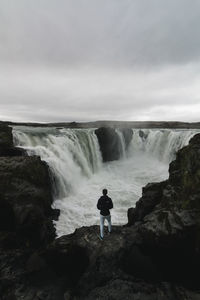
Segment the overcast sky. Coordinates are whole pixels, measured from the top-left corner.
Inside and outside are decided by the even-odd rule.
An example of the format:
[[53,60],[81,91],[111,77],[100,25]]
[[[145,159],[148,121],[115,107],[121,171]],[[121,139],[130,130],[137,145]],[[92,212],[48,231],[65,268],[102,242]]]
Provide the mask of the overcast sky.
[[200,0],[64,0],[0,0],[0,120],[49,122],[54,121],[126,120],[153,120],[200,121]]

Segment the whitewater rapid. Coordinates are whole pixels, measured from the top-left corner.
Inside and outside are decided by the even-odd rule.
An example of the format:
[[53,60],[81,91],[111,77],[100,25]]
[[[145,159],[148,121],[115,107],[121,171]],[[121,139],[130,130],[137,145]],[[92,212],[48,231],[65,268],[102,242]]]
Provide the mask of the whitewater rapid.
[[99,224],[99,213],[96,208],[96,204],[103,188],[107,188],[109,192],[109,196],[113,199],[114,207],[112,211],[112,222],[117,225],[127,223],[127,209],[135,205],[135,203],[141,195],[143,186],[150,182],[157,182],[167,178],[169,162],[175,158],[176,151],[186,145],[190,139],[197,131],[193,130],[141,129],[133,129],[133,138],[127,150],[126,149],[122,133],[118,129],[117,132],[121,149],[121,158],[117,161],[107,163],[103,163],[97,138],[93,129],[39,128],[16,126],[13,130],[15,145],[25,148],[29,155],[39,155],[41,159],[47,162],[54,178],[54,202],[53,206],[60,209],[61,213],[59,219],[56,223],[57,236],[73,232],[76,228],[87,225]]

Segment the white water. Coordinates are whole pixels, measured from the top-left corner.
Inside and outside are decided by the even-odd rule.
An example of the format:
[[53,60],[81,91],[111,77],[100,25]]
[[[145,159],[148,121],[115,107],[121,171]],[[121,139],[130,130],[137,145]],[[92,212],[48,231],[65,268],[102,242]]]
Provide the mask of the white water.
[[75,228],[85,225],[99,224],[99,213],[96,208],[97,201],[101,194],[101,190],[106,187],[109,191],[109,195],[113,199],[114,205],[112,212],[112,222],[115,224],[125,224],[127,221],[127,209],[135,204],[141,195],[142,187],[149,182],[161,181],[168,177],[168,167],[169,163],[175,156],[175,152],[183,146],[187,144],[189,140],[197,131],[193,130],[158,130],[144,129],[142,138],[140,130],[133,130],[134,133],[132,141],[127,152],[126,151],[123,137],[120,131],[117,131],[121,145],[121,160],[103,164],[97,138],[93,129],[66,129],[46,128],[14,127],[15,144],[28,150],[29,155],[38,155],[47,162],[56,181],[54,199],[55,197],[54,207],[61,209],[60,217],[56,224],[57,236],[73,232]]

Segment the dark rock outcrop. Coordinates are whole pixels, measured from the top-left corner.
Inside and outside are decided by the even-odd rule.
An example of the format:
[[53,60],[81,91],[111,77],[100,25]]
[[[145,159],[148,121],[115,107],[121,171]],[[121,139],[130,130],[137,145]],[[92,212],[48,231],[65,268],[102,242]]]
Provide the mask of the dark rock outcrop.
[[95,135],[96,133],[98,139],[102,156],[104,162],[110,161],[117,160],[120,158],[120,150],[121,150],[118,136],[114,129],[112,128],[102,127],[96,130],[95,131]]
[[40,246],[54,239],[55,235],[55,230],[52,222],[54,211],[51,207],[53,201],[52,196],[52,192],[49,169],[45,162],[41,161],[40,157],[32,156],[22,156],[23,151],[15,148],[13,144],[12,128],[1,124],[0,129],[0,152],[5,155],[0,157],[0,222],[1,242],[8,247],[12,245],[19,245]]
[[144,141],[146,139],[148,135],[142,130],[139,130],[139,135]]
[[165,182],[157,183],[150,183],[146,185],[146,186],[142,188],[142,196],[136,203],[136,207],[134,208],[129,208],[128,211],[128,224],[129,226],[134,225],[137,221],[142,221],[145,216],[151,212],[158,203],[160,203],[162,194],[163,188],[167,183],[166,180]]
[[0,190],[0,230],[6,230],[12,232],[16,232],[17,236],[23,239],[25,243],[30,243],[35,245],[52,240],[55,236],[55,231],[51,221],[51,216],[52,212],[51,205],[53,201],[51,191],[50,179],[46,163],[41,161],[39,157],[27,157],[29,156],[22,157],[18,157],[0,157],[0,183],[1,181]]
[[[140,224],[139,229],[140,234],[143,240],[143,246],[151,256],[158,266],[162,266],[161,272],[164,279],[168,281],[180,281],[189,286],[198,286],[200,283],[198,278],[195,273],[200,267],[200,176],[200,134],[196,134],[191,140],[189,145],[178,151],[176,160],[170,164],[169,173],[169,179],[165,182],[148,185],[143,190],[143,197],[136,203],[136,207],[129,209],[128,214],[129,221],[127,225]],[[186,276],[190,273],[190,277]]]
[[26,151],[23,149],[19,147],[14,147],[13,140],[12,132],[12,128],[7,126],[3,124],[0,124],[0,156],[22,156],[26,155]]
[[2,124],[0,126],[0,148],[3,149],[3,148],[6,149],[13,147],[13,143],[12,128]]
[[[136,203],[136,207],[129,209],[128,214],[129,225],[133,225],[138,221],[144,221],[144,227],[148,224],[148,220],[152,219],[149,223],[161,232],[168,234],[177,232],[182,230],[185,226],[193,228],[194,224],[198,225],[200,209],[200,134],[198,134],[193,137],[188,145],[177,152],[176,160],[171,163],[169,169],[169,180],[159,183],[148,184],[143,190],[142,198]],[[156,227],[155,222],[158,222]]]
[[[96,133],[98,139],[102,156],[104,162],[116,160],[120,159],[122,152],[122,147],[121,142],[119,136],[114,128],[108,127],[101,127],[96,130],[95,131],[95,135]],[[123,135],[125,144],[125,148],[127,149],[131,141],[133,133],[132,129],[124,128],[125,129],[120,129]]]
[[[16,298],[33,299],[62,300],[65,299],[134,299],[151,300],[158,299],[170,300],[173,299],[183,299],[182,296],[187,297],[192,300],[196,300],[199,295],[198,291],[192,291],[177,284],[164,281],[159,272],[160,272],[151,256],[142,249],[143,242],[138,231],[138,227],[113,227],[113,231],[111,235],[105,237],[103,243],[98,237],[99,227],[97,226],[79,228],[74,234],[58,238],[51,244],[45,248],[35,252],[25,251],[20,250],[13,252],[10,250],[3,255],[0,253],[1,275],[4,281],[2,287],[4,292],[5,300],[7,295],[11,295]],[[4,262],[7,261],[7,266]]]
[[[59,286],[55,276],[47,269],[44,261],[37,252],[50,242],[55,239],[55,229],[52,220],[58,216],[58,210],[53,210],[51,207],[53,201],[52,196],[49,169],[45,162],[42,162],[40,158],[35,156],[31,157],[22,155],[26,153],[21,149],[16,149],[13,144],[12,135],[12,129],[4,125],[0,127],[0,299],[4,300],[13,299],[18,299],[22,296],[25,299],[55,299],[60,292],[57,293],[58,288],[54,285],[54,290],[51,289],[50,298],[46,297],[50,288],[48,284],[49,280],[55,280],[56,284]],[[47,285],[47,290],[34,287],[40,285],[41,279],[44,274]],[[33,284],[28,286],[29,281]]]

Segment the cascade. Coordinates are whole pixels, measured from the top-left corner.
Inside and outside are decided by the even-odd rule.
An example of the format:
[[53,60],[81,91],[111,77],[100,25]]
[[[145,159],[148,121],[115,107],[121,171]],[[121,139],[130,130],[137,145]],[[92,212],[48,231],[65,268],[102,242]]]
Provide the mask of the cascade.
[[135,204],[141,195],[142,187],[149,182],[161,181],[167,178],[169,162],[174,159],[176,151],[188,143],[189,139],[198,131],[193,130],[141,129],[133,129],[133,137],[128,149],[126,149],[123,135],[120,130],[116,130],[119,138],[121,153],[121,159],[103,164],[98,141],[93,129],[39,128],[16,126],[13,131],[15,145],[25,148],[29,155],[39,155],[41,159],[47,162],[50,168],[55,183],[54,190],[54,207],[60,209],[61,213],[59,219],[56,223],[57,236],[73,232],[75,228],[85,225],[99,224],[99,214],[96,208],[97,201],[101,194],[101,190],[106,187],[114,203],[114,208],[112,212],[112,220],[114,224],[125,224],[127,221],[127,209]]
[[121,158],[125,158],[126,156],[126,147],[124,138],[123,134],[120,130],[116,129],[116,132],[118,136],[120,147],[120,156]]
[[13,132],[15,144],[26,149],[29,155],[39,155],[41,159],[47,162],[56,181],[55,189],[59,198],[65,197],[76,189],[77,182],[81,181],[82,177],[89,177],[101,168],[102,161],[98,143],[96,136],[93,131],[89,130],[57,129],[24,127],[19,130],[16,126]]
[[133,131],[133,136],[131,144],[129,148],[129,155],[135,155],[135,153],[142,152],[152,156],[164,162],[169,163],[175,158],[176,152],[184,146],[187,145],[190,139],[195,133],[200,132],[197,130],[180,130],[160,129],[156,130],[156,129],[137,129]]

